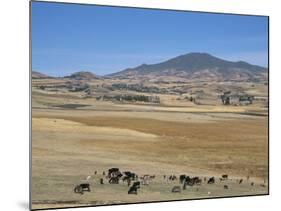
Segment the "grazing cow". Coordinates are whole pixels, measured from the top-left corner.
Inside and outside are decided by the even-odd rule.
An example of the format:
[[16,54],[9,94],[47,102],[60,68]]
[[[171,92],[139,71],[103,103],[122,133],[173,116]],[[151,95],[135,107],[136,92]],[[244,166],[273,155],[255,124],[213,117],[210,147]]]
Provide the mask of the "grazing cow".
[[224,189],[228,189],[228,186],[226,185],[224,185]]
[[133,174],[129,171],[127,171],[123,172],[124,175],[128,177],[131,177],[132,175]]
[[155,179],[155,175],[151,175],[150,177],[149,175],[149,179]]
[[135,180],[136,178],[136,174],[129,171],[126,171],[122,173],[125,175],[123,179],[123,181],[124,183],[127,179],[127,181],[130,180]]
[[195,185],[194,184],[194,182],[188,175],[185,179],[184,184],[191,186]]
[[225,175],[222,175],[222,179],[224,180],[228,179],[228,175],[227,174],[223,174]]
[[74,192],[77,193],[83,194],[85,190],[86,191],[90,192],[91,191],[90,188],[90,184],[88,183],[82,183],[78,185],[74,188]]
[[119,178],[117,177],[112,177],[109,179],[109,183],[112,184],[119,184]]
[[148,175],[144,175],[140,178],[143,179],[149,179],[151,177]]
[[239,182],[240,185],[243,181],[243,179],[240,179]]
[[193,177],[192,179],[194,183],[194,184],[201,185],[202,180],[198,177]]
[[136,182],[135,183],[134,181],[133,186],[135,186],[139,188],[140,188],[140,182],[138,181]]
[[104,184],[103,178],[100,178],[100,184]]
[[184,174],[185,175],[180,175],[179,180],[181,185],[182,183],[183,185],[184,180],[185,182],[186,175]]
[[149,183],[149,175],[145,175],[139,179],[143,180],[142,181],[143,186],[144,185],[148,185]]
[[112,168],[108,170],[108,174],[107,177],[109,178],[118,176],[119,177],[123,176],[122,175],[120,171],[119,172],[119,168]]
[[119,179],[123,176],[119,170],[118,168],[112,168],[108,170],[108,178],[110,178],[109,181],[110,184],[119,184]]
[[131,179],[129,178],[131,177],[126,176],[125,175],[122,179],[123,182],[125,182]]
[[177,179],[178,178],[174,175],[170,175],[169,180],[173,180],[172,181]]
[[180,193],[181,191],[181,190],[180,186],[174,186],[171,191],[173,193]]
[[131,186],[128,191],[128,194],[137,194],[137,190],[138,188],[134,186]]
[[199,178],[195,180],[195,184],[197,185],[201,185],[202,181],[202,179],[199,179]]
[[132,180],[136,180],[137,175],[135,173],[131,173],[131,176]]
[[137,194],[137,191],[140,187],[140,182],[134,182],[134,184],[129,188],[128,193],[129,194]]
[[209,179],[207,183],[210,184],[214,184],[215,183],[215,179],[216,178],[213,177],[209,178]]
[[190,178],[188,175],[185,179],[184,184],[187,185],[192,186],[196,184],[197,185],[201,185],[202,181],[199,177],[196,177]]

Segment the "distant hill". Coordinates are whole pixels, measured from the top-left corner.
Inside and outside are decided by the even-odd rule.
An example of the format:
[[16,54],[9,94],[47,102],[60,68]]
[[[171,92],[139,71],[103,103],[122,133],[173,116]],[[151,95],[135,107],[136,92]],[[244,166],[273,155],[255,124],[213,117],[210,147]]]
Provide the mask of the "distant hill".
[[91,72],[85,71],[79,71],[81,72],[76,72],[70,75],[71,76],[66,76],[63,78],[68,78],[78,80],[86,80],[99,79],[99,77]]
[[262,77],[266,77],[267,73],[267,69],[263,67],[255,65],[250,64],[242,61],[236,62],[229,61],[218,58],[206,53],[189,53],[168,60],[160,63],[148,65],[146,64],[141,65],[134,68],[129,68],[119,72],[109,75],[110,77],[147,76],[178,76],[187,78],[192,79],[207,79],[230,80],[247,80],[256,79]]
[[53,78],[47,75],[36,71],[32,71],[32,79],[40,79],[51,78]]

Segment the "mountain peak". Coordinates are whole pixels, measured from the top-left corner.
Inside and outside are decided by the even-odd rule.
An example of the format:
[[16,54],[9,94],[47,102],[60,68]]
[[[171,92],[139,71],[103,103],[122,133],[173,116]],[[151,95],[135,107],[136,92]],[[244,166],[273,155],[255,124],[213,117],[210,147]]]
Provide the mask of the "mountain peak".
[[32,71],[32,79],[40,79],[51,78],[51,77],[47,75],[37,71]]
[[77,72],[76,72],[70,75],[71,76],[67,76],[64,78],[69,78],[79,80],[84,80],[99,79],[99,77],[93,73],[89,71],[79,71]]
[[167,75],[172,76],[177,74],[183,76],[191,78],[195,73],[197,77],[201,77],[200,72],[204,71],[208,71],[212,77],[217,76],[221,78],[232,78],[232,76],[238,77],[253,78],[256,73],[260,74],[261,72],[265,72],[266,68],[254,65],[248,63],[243,61],[235,62],[224,60],[207,53],[201,52],[192,52],[185,54],[181,55],[160,63],[148,65],[147,64],[143,64],[134,68],[129,68],[117,73],[111,75],[114,76],[122,76],[131,75],[129,76],[138,75],[144,75],[153,74],[159,76],[163,75]]

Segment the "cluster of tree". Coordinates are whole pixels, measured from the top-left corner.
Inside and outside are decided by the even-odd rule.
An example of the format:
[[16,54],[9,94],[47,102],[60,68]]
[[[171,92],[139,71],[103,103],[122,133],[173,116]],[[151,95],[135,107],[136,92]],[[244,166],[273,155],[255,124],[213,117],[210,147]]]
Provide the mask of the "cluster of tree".
[[68,83],[64,84],[48,85],[41,85],[37,87],[42,90],[54,91],[58,91],[60,89],[67,89],[72,92],[75,92],[86,91],[90,89],[90,86],[87,84],[73,84]]
[[114,83],[116,84],[112,84],[111,87],[114,90],[127,90],[140,92],[153,93],[165,93],[167,92],[166,89],[161,88],[161,89],[157,87],[153,86],[143,86],[143,84],[134,84],[118,83]]
[[67,88],[65,84],[58,84],[54,85],[40,85],[36,87],[40,89],[42,90],[55,91],[56,91],[63,88]]
[[76,92],[85,91],[89,89],[91,87],[87,84],[80,84],[82,85],[77,85],[69,87],[69,91]]
[[156,96],[137,95],[118,95],[110,96],[104,95],[106,96],[100,96],[95,99],[100,100],[111,100],[122,101],[139,102],[147,102],[156,103],[160,103],[160,97]]
[[238,105],[239,104],[247,105],[248,104],[252,104],[254,99],[254,96],[249,95],[245,94],[231,94],[231,91],[226,91],[228,92],[224,92],[224,94],[220,96],[222,103],[222,104],[227,105],[234,104]]

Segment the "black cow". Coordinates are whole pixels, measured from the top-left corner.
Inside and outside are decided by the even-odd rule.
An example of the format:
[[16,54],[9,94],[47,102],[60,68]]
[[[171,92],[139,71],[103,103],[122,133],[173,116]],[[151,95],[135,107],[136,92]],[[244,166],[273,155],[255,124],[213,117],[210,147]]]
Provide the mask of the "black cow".
[[214,184],[215,183],[215,179],[216,178],[213,177],[209,178],[209,179],[207,183],[210,184]]
[[185,181],[186,175],[184,174],[185,175],[180,175],[179,180],[181,184]]
[[122,179],[123,182],[130,180],[130,177],[128,176],[124,176]]
[[138,188],[134,186],[131,186],[128,191],[128,194],[137,194],[137,190]]
[[192,180],[188,175],[185,179],[184,184],[191,186],[193,186],[194,185]]
[[129,194],[137,194],[137,191],[140,187],[140,182],[134,182],[134,184],[129,188],[128,193]]
[[186,186],[187,185],[192,186],[196,184],[197,185],[201,185],[202,181],[199,177],[195,177],[191,178],[188,176],[185,178],[184,185],[185,183],[184,189]]
[[129,171],[126,171],[122,173],[126,176],[123,177],[123,182],[131,180],[135,180],[136,178],[136,174]]
[[120,174],[122,177],[121,171],[120,173],[119,168],[112,168],[108,170],[108,178],[119,176],[120,178]]
[[228,176],[229,175],[226,174],[222,175],[222,179],[226,180],[227,178],[228,180]]
[[74,192],[77,193],[83,194],[85,190],[86,191],[90,192],[91,191],[90,188],[90,184],[88,183],[82,183],[78,185],[74,188]]
[[130,171],[126,171],[122,173],[125,174],[123,175],[130,177],[132,176],[132,173]]
[[197,177],[195,177],[195,181],[194,181],[196,185],[201,185],[202,181],[203,180]]
[[135,186],[139,188],[140,188],[140,182],[138,181],[136,182],[135,183],[134,181],[133,186]]
[[119,182],[120,176],[114,176],[116,177],[112,177],[109,179],[109,183],[112,184],[119,184]]
[[170,175],[169,180],[173,180],[172,181],[177,179],[178,178],[174,175]]

